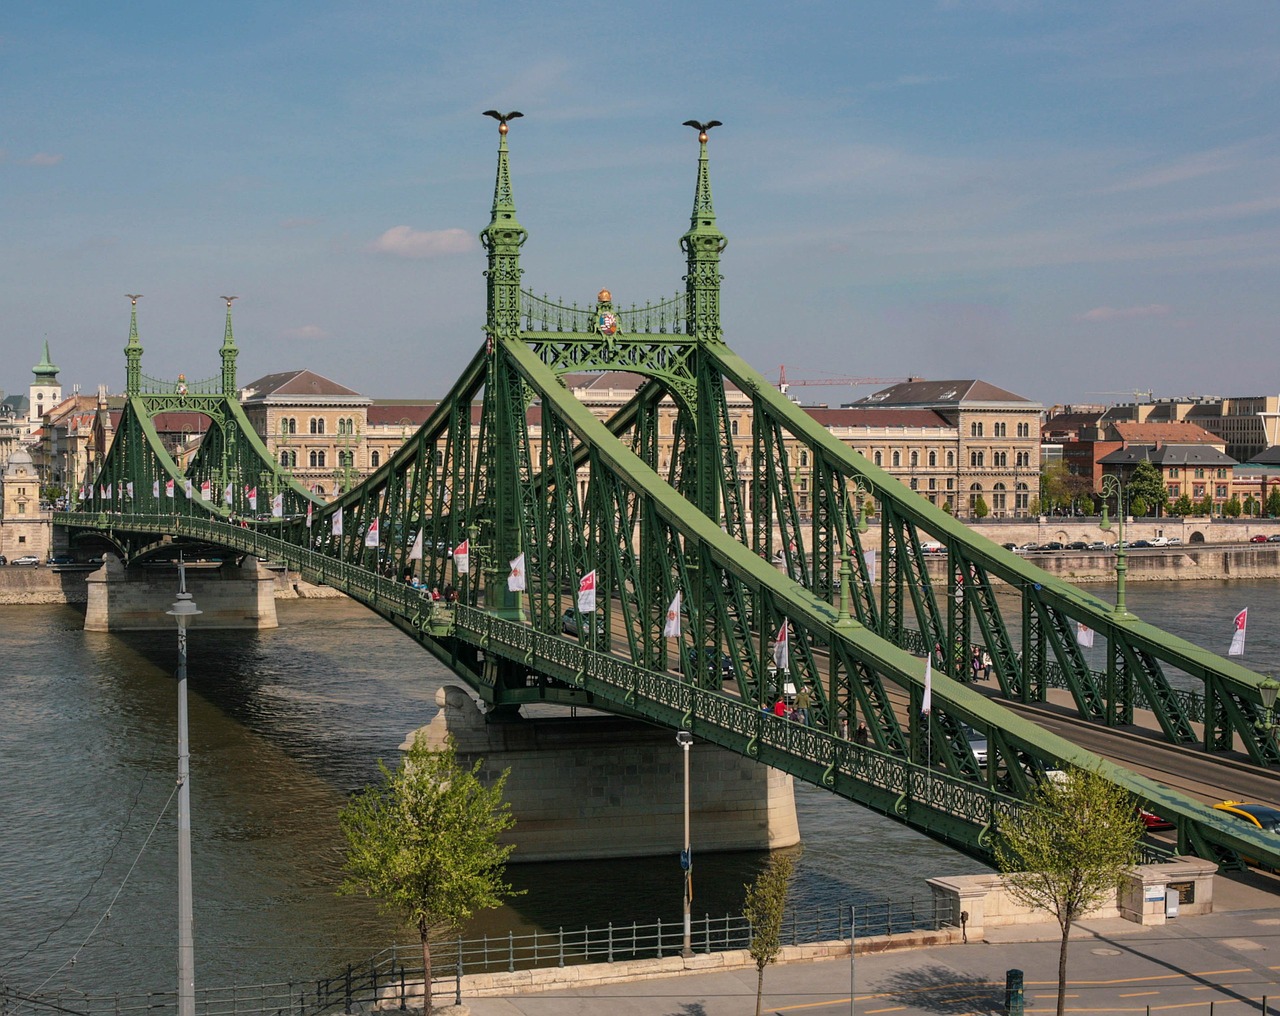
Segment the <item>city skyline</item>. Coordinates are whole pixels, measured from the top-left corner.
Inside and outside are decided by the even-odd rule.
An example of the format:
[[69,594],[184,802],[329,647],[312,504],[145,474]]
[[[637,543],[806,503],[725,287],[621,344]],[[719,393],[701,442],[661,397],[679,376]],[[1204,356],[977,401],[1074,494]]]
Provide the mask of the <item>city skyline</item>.
[[[441,396],[482,342],[485,255],[476,237],[488,220],[497,136],[484,108],[522,109],[509,137],[517,214],[530,235],[521,257],[528,289],[585,305],[606,287],[623,307],[680,291],[698,145],[684,119],[723,119],[709,143],[718,225],[730,240],[722,260],[725,340],[772,381],[783,362],[793,376],[979,377],[1040,403],[1129,401],[1135,395],[1259,395],[1280,389],[1263,361],[1280,303],[1280,197],[1273,95],[1280,70],[1272,3],[1072,4],[957,2],[710,6],[696,15],[672,4],[429,7],[405,4],[225,5],[206,11],[143,3],[121,12],[86,2],[10,13],[0,37],[0,80],[10,98],[0,121],[0,193],[5,193],[4,306],[10,362],[0,389],[24,393],[46,338],[64,388],[123,387],[129,292],[138,292],[145,372],[162,377],[216,375],[226,295],[233,294],[241,382],[273,371],[308,368],[380,399]],[[806,389],[834,405],[876,389]]]

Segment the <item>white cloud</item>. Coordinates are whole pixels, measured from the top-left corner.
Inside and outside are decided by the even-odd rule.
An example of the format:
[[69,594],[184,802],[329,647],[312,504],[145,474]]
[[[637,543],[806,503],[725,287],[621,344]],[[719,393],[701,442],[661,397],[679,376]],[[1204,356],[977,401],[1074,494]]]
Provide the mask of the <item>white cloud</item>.
[[317,325],[312,324],[308,324],[295,328],[286,330],[282,335],[286,338],[292,339],[315,340],[319,340],[329,337],[329,333]]
[[1132,320],[1144,318],[1165,316],[1170,313],[1171,308],[1167,305],[1161,304],[1151,304],[1151,305],[1116,308],[1106,306],[1094,308],[1077,316],[1077,320],[1094,322],[1101,321]]
[[64,159],[62,154],[38,152],[26,160],[27,164],[33,166],[46,167],[58,165]]
[[471,250],[475,242],[467,231],[458,228],[433,231],[419,231],[405,225],[390,228],[369,245],[369,250],[404,258],[421,259],[445,256]]

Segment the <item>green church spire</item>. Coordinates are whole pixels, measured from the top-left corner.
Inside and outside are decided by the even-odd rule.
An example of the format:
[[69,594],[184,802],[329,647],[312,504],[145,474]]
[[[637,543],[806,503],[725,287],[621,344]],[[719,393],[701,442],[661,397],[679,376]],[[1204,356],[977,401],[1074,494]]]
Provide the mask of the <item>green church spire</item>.
[[518,110],[503,114],[490,109],[484,113],[498,120],[500,139],[495,189],[490,224],[480,233],[480,239],[488,254],[488,268],[486,272],[488,304],[486,329],[490,337],[518,335],[520,312],[520,281],[519,250],[527,238],[527,233],[517,220],[509,170],[507,142],[508,121],[523,116]]
[[143,348],[139,340],[137,325],[137,301],[141,298],[142,294],[125,294],[131,301],[131,320],[129,338],[124,350],[127,364],[126,373],[126,396],[135,396],[141,394],[141,360]]
[[35,379],[34,384],[38,386],[56,386],[59,368],[51,362],[48,340],[44,341],[44,347],[42,360],[32,368]]
[[719,255],[727,245],[727,240],[717,228],[711,193],[707,149],[708,131],[722,122],[714,120],[704,123],[689,119],[685,124],[698,130],[700,149],[698,175],[690,227],[681,239],[681,247],[687,255],[686,291],[688,304],[689,332],[700,341],[724,341],[719,315],[720,293]]
[[236,380],[236,359],[238,355],[238,350],[235,344],[232,327],[231,304],[238,296],[220,296],[226,303],[226,319],[223,343],[220,352],[222,364],[222,393],[227,396],[235,397],[237,393]]

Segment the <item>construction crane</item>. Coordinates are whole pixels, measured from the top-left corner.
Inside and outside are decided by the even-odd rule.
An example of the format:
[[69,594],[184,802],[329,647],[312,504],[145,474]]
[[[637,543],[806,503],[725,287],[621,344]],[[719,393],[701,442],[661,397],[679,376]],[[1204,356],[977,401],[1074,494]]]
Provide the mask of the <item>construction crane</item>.
[[1149,400],[1154,400],[1156,394],[1152,391],[1129,390],[1125,391],[1107,391],[1091,392],[1086,394],[1092,394],[1111,395],[1115,396],[1126,395],[1132,396],[1136,402],[1138,398],[1144,396]]
[[854,386],[872,384],[894,384],[913,380],[909,378],[888,378],[845,376],[835,376],[815,378],[788,379],[785,365],[780,365],[779,370],[778,390],[784,394],[793,386],[822,386],[833,387]]

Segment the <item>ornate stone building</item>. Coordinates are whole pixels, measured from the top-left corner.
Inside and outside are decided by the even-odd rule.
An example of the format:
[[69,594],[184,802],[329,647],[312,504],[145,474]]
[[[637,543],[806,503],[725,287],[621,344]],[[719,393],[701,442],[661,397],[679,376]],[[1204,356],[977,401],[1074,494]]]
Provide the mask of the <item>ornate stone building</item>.
[[0,552],[9,560],[27,554],[34,554],[43,561],[50,553],[51,521],[49,513],[41,510],[39,478],[30,454],[19,448],[11,454],[3,475],[3,518],[0,522]]

